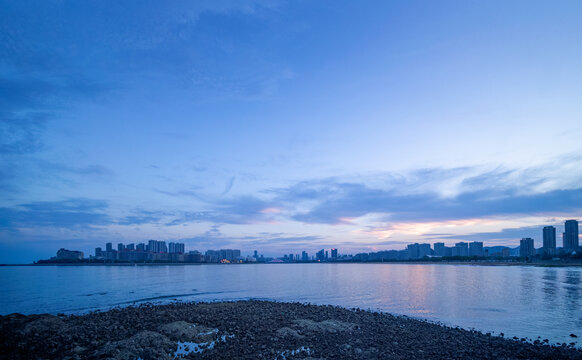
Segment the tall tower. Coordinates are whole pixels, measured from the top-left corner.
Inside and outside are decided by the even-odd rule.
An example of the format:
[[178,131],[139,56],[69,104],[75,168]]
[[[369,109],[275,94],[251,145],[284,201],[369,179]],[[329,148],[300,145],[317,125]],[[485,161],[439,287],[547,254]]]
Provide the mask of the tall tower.
[[535,255],[534,239],[530,238],[522,238],[520,241],[520,256],[523,257],[529,257]]
[[564,249],[569,251],[573,251],[578,249],[579,243],[579,238],[578,221],[574,220],[568,220],[565,222],[564,243]]
[[556,228],[552,226],[545,226],[543,229],[543,250],[544,254],[549,255],[555,255],[556,249]]

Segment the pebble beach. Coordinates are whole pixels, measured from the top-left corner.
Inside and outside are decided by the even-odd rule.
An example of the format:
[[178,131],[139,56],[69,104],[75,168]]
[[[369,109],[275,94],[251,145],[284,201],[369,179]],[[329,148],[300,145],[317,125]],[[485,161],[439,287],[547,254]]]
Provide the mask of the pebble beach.
[[550,345],[542,340],[508,339],[501,336],[445,326],[411,318],[364,310],[304,304],[249,300],[233,302],[150,304],[94,312],[81,315],[28,315],[13,314],[0,317],[0,352],[4,359],[274,359],[582,359],[582,351],[566,344]]

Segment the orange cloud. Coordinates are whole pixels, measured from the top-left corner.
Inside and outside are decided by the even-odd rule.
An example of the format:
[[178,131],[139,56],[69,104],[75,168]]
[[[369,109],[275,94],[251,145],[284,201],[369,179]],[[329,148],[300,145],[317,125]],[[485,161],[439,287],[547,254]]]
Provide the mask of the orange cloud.
[[490,225],[497,224],[499,221],[488,219],[466,219],[462,220],[455,220],[435,222],[411,222],[397,223],[384,227],[375,228],[366,232],[371,234],[376,237],[382,239],[387,238],[397,233],[420,236],[443,229],[451,230],[451,228],[458,228],[469,227],[479,225]]

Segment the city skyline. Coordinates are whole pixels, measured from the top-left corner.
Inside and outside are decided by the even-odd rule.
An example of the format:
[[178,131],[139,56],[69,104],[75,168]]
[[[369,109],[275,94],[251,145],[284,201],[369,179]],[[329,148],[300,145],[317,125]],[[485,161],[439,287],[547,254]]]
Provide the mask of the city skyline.
[[251,254],[244,255],[240,249],[227,249],[199,251],[199,249],[187,249],[184,243],[178,243],[153,240],[136,244],[132,243],[126,244],[109,242],[105,244],[105,248],[96,247],[93,254],[86,258],[83,251],[72,250],[61,248],[57,253],[56,259],[64,260],[69,259],[77,260],[86,259],[110,262],[188,262],[192,263],[243,262],[268,262],[281,260],[285,262],[338,261],[368,261],[368,259],[400,261],[422,259],[426,257],[473,257],[480,258],[495,257],[499,258],[518,257],[531,259],[536,256],[548,259],[558,256],[566,256],[575,255],[582,251],[579,241],[579,224],[577,220],[570,219],[565,221],[561,248],[556,242],[556,228],[552,226],[544,226],[542,230],[542,244],[537,249],[534,238],[526,237],[519,239],[519,246],[515,248],[505,245],[488,246],[484,242],[476,241],[468,242],[460,241],[451,246],[442,242],[430,243],[417,243],[407,244],[404,249],[397,250],[393,249],[367,253],[348,254],[339,252],[337,248],[321,249],[310,256],[306,250],[292,249],[297,253],[291,253],[280,256],[269,257],[255,249]]
[[[518,244],[522,237],[542,240],[536,229],[582,215],[582,96],[581,1],[455,2],[296,2],[278,1],[140,2],[90,1],[78,7],[68,2],[0,0],[0,75],[0,263],[27,262],[54,255],[55,249],[78,246],[89,252],[94,243],[133,242],[153,238],[200,248],[261,248],[271,254],[287,253],[295,248],[315,249],[334,246],[352,252],[397,249],[408,243],[475,241]],[[557,230],[558,243],[565,229]]]

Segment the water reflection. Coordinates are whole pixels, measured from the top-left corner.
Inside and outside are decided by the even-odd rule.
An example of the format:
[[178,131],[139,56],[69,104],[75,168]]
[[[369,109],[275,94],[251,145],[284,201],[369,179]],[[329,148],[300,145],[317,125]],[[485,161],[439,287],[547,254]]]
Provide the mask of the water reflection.
[[580,307],[580,286],[581,278],[579,270],[568,270],[565,274],[565,297],[564,297],[566,308],[570,310],[578,310]]
[[582,272],[575,268],[542,268],[515,266],[493,267],[479,266],[385,264],[283,264],[271,265],[218,266],[214,265],[188,266],[97,267],[0,267],[0,285],[4,292],[0,299],[0,309],[2,313],[74,312],[142,301],[146,299],[223,300],[258,298],[286,301],[297,301],[373,309],[399,314],[415,316],[462,327],[499,332],[512,336],[536,338],[539,334],[556,342],[570,342],[569,333],[582,334],[581,302]]
[[535,294],[536,288],[536,281],[538,280],[532,277],[531,268],[529,267],[520,267],[520,281],[521,291],[519,291],[520,296],[520,300],[522,304],[530,306],[532,305]]
[[556,300],[559,288],[558,279],[558,273],[556,269],[552,268],[545,268],[542,279],[543,283],[542,291],[544,295],[544,303],[546,307],[554,306],[554,303]]

